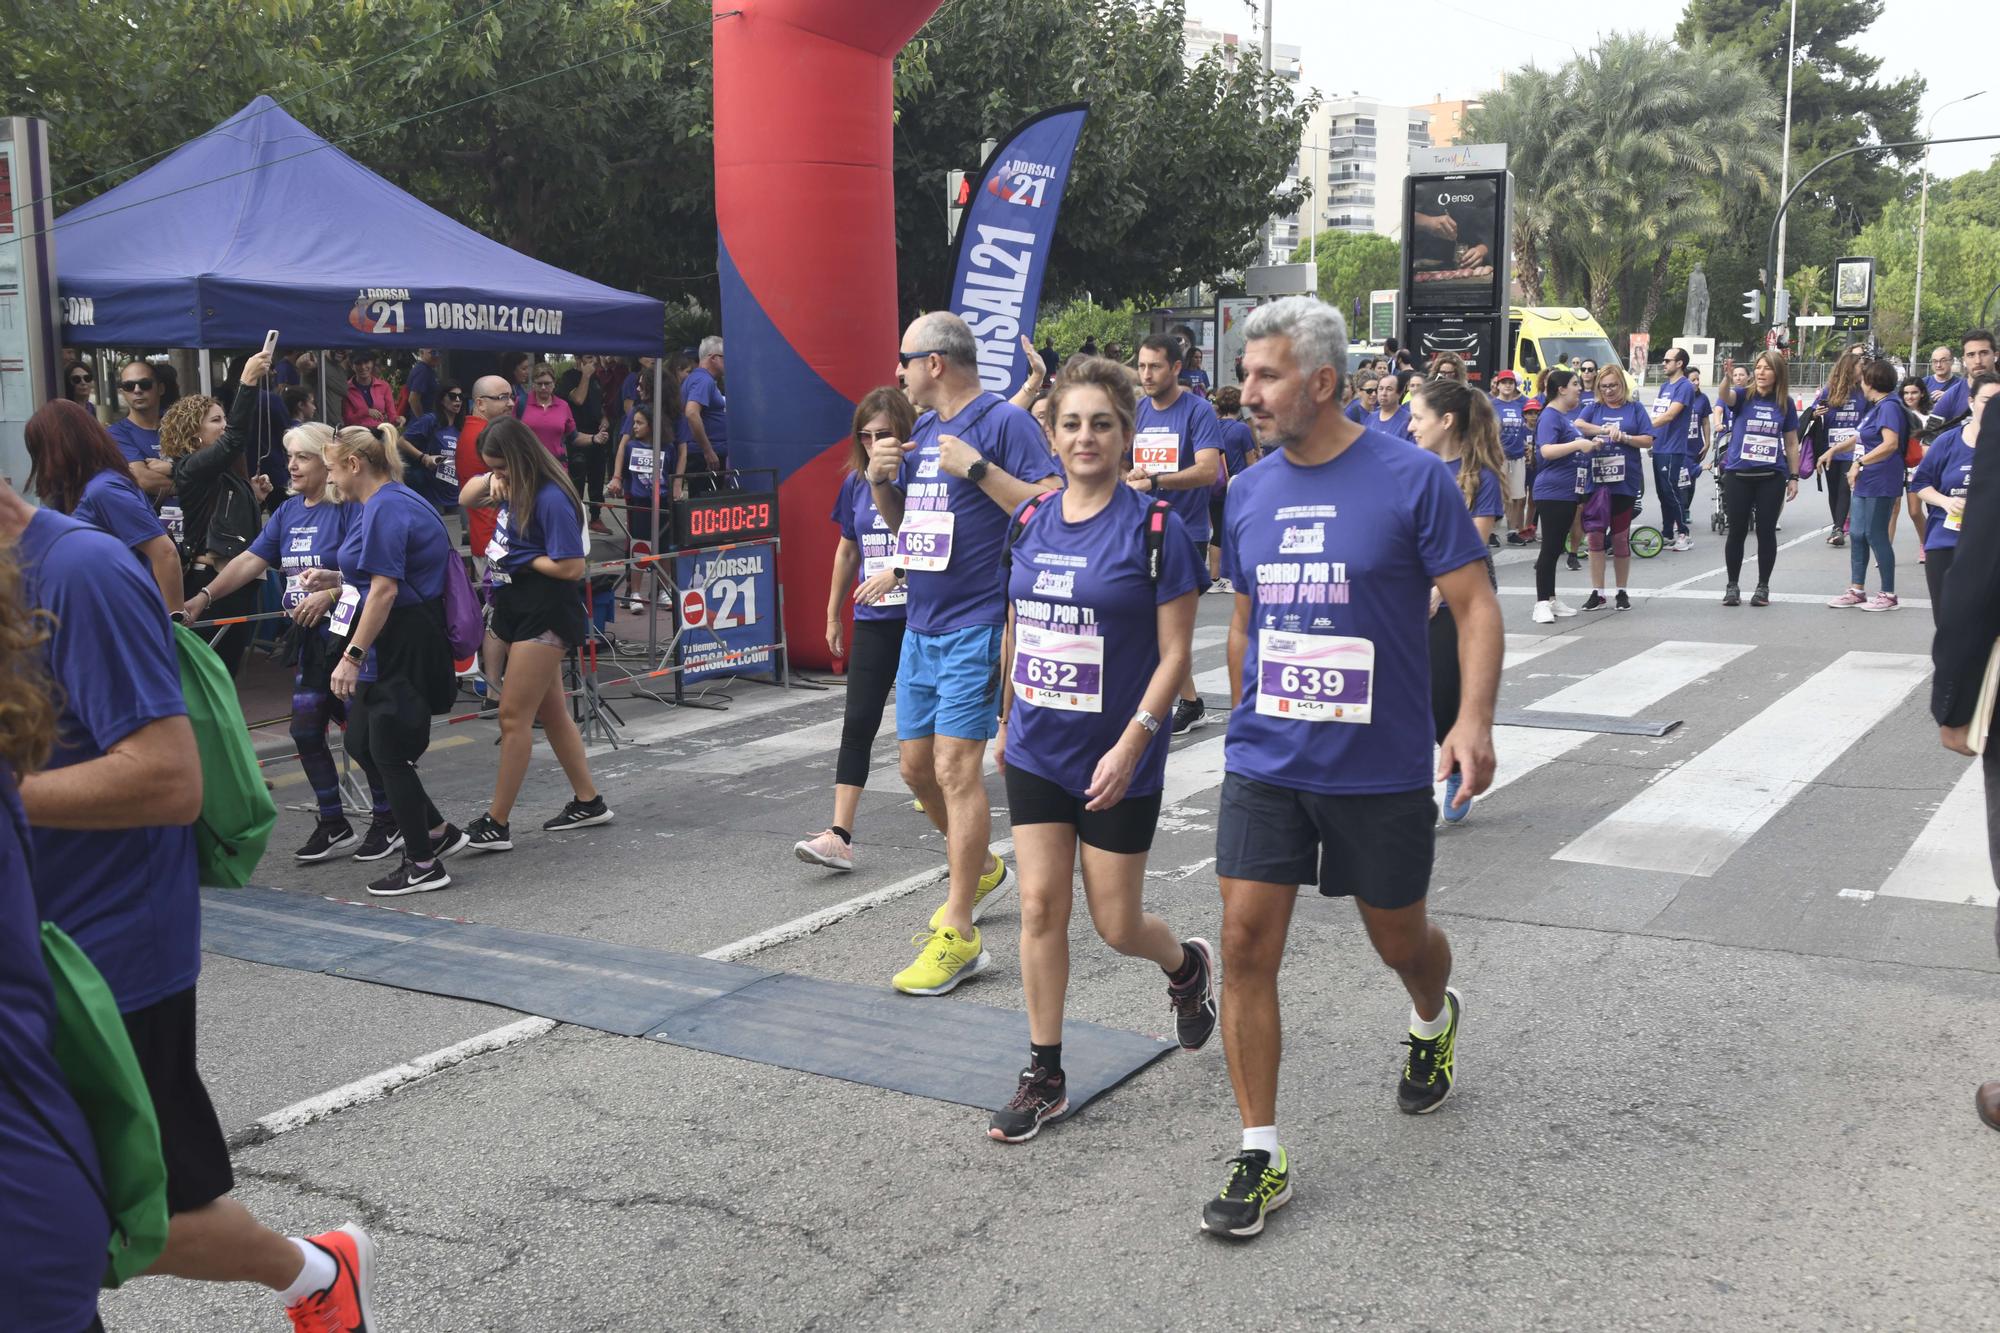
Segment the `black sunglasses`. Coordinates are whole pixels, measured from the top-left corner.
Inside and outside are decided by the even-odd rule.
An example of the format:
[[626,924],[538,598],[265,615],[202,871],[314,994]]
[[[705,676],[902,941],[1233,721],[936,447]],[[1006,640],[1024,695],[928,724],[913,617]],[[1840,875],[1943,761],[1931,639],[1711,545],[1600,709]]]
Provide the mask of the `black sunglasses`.
[[70,376],[68,382],[72,385],[83,385],[91,382],[91,376],[87,375],[74,375]]
[[945,355],[941,349],[932,349],[916,352],[898,352],[898,359],[900,364],[906,366],[915,360],[934,355]]
[[446,393],[442,396],[447,400],[456,399],[462,399],[464,395],[461,391],[451,391]]
[[155,387],[156,382],[152,377],[133,381],[121,381],[119,386],[121,390],[128,393],[149,391]]

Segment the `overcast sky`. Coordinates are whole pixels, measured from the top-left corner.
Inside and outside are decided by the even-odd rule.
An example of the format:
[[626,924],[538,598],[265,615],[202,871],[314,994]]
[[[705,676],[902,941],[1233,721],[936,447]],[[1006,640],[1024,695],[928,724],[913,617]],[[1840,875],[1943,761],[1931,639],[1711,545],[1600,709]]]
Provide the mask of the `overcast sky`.
[[[1534,6],[1495,6],[1483,0],[1411,0],[1371,11],[1350,0],[1274,0],[1274,40],[1302,48],[1305,82],[1332,96],[1360,92],[1393,104],[1465,96],[1497,84],[1501,72],[1534,61],[1546,67],[1562,63],[1575,47],[1587,51],[1599,32],[1641,30],[1669,37],[1684,6],[1676,0],[1610,0],[1557,13],[1537,12]],[[1889,0],[1870,40],[1885,62],[1880,75],[1893,79],[1914,68],[1928,79],[1923,115],[1987,84],[1995,19],[1983,0],[1973,0],[1969,11],[1986,17],[1938,24],[1949,7],[1927,0]],[[1263,0],[1188,0],[1188,14],[1256,43]],[[1936,120],[1936,135],[2000,132],[2000,88],[1974,102],[1943,111]],[[1935,148],[1932,169],[1945,176],[1983,167],[2000,147],[1997,141]],[[1357,11],[1374,15],[1357,22]]]

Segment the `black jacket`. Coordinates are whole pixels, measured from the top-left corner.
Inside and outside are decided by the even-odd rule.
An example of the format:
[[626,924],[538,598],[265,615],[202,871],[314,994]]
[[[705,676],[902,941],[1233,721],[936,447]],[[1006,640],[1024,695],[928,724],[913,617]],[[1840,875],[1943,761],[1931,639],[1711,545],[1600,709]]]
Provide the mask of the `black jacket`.
[[253,387],[239,385],[223,436],[214,443],[173,462],[172,477],[184,517],[182,554],[184,567],[206,552],[225,562],[243,551],[258,534],[264,522],[257,497],[247,478],[236,471],[235,462],[249,450],[263,445],[254,438],[259,396]]
[[1933,716],[1940,726],[1962,726],[1971,720],[1987,660],[2000,634],[2000,437],[2000,414],[1989,408],[1980,422],[1990,442],[1983,453],[1976,450],[1968,485],[1963,527],[1953,560],[1943,584],[1943,601],[1932,649],[1934,672],[1931,706]]

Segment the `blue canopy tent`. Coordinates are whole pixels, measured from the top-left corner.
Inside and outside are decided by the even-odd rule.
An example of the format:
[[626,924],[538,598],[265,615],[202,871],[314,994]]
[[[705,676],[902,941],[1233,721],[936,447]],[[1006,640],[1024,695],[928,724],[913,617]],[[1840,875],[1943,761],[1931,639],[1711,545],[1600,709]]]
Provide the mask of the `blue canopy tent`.
[[65,343],[74,346],[257,347],[274,327],[285,347],[427,347],[501,351],[535,347],[654,356],[663,347],[663,303],[594,282],[516,252],[427,206],[333,147],[262,95],[233,117],[123,184],[57,219],[53,234]]

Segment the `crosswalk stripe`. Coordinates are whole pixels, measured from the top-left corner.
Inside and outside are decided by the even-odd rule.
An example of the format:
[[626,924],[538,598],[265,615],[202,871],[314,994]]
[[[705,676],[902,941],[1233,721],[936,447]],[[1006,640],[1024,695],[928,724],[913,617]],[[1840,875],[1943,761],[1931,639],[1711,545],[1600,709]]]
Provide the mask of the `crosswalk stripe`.
[[1503,671],[1525,663],[1554,650],[1583,641],[1575,636],[1539,635],[1508,633],[1505,637]]
[[1971,762],[1896,867],[1884,881],[1878,891],[1879,895],[1987,907],[2000,904],[1989,862],[1981,764]]
[[1894,708],[1929,674],[1929,658],[1919,655],[1855,651],[1846,654],[1677,769],[1671,771],[1555,855],[1555,860],[1710,876],[1805,787]]
[[[1536,710],[1587,713],[1616,717],[1634,717],[1749,651],[1751,645],[1668,640],[1597,672],[1529,706]],[[1491,794],[1588,742],[1599,732],[1501,726],[1495,728],[1496,773],[1487,794]],[[1442,802],[1443,783],[1435,788]]]

